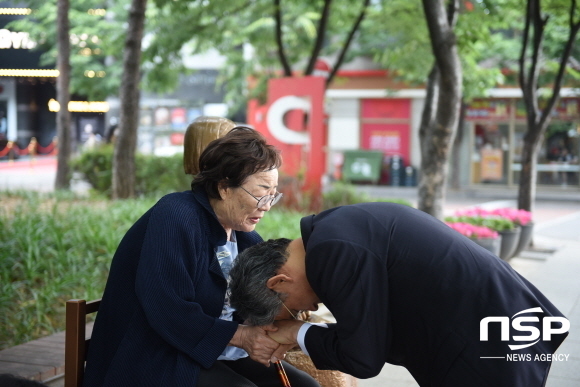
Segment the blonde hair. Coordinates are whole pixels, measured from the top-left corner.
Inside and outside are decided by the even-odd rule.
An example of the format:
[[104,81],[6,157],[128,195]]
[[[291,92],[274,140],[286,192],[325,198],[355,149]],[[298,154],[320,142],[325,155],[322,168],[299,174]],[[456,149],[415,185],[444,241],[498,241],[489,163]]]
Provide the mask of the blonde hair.
[[203,151],[211,141],[215,140],[222,137],[235,127],[235,123],[228,119],[220,117],[202,116],[195,119],[187,128],[184,139],[184,157],[183,162],[185,174],[196,175],[200,172],[199,163],[199,158]]

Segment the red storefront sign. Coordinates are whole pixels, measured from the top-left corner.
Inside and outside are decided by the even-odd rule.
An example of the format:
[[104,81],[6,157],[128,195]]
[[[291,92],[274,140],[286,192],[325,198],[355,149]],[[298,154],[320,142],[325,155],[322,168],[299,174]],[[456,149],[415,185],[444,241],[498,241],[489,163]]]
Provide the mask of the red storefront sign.
[[508,120],[511,107],[510,100],[508,99],[475,99],[466,107],[465,119],[470,121],[479,120],[498,120],[503,121]]
[[307,77],[292,77],[271,79],[268,84],[268,103],[260,106],[256,100],[250,101],[248,105],[248,123],[262,133],[267,139],[269,143],[281,150],[283,160],[282,171],[289,175],[294,176],[304,173],[305,177],[305,188],[318,192],[321,187],[321,180],[325,170],[326,161],[325,148],[327,143],[326,132],[326,126],[324,122],[324,109],[325,77],[309,76]]
[[[552,119],[563,120],[561,121],[571,120],[575,120],[580,118],[580,98],[561,98],[555,106],[553,110],[551,115]],[[516,104],[516,119],[526,119],[526,112],[525,105],[523,100],[518,100]],[[546,100],[541,100],[539,104],[540,109],[544,108],[547,102]]]
[[362,139],[361,144],[364,149],[383,151],[386,156],[398,155],[403,157],[405,163],[408,163],[410,154],[410,100],[406,99],[366,99],[361,101],[362,104],[361,109]]

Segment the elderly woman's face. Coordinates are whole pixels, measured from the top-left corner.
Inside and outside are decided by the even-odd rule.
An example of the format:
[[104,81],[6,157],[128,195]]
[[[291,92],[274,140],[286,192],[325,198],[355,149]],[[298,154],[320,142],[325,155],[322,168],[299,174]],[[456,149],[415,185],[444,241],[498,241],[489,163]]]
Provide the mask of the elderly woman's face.
[[266,195],[274,195],[277,193],[278,177],[278,171],[275,169],[269,171],[256,173],[248,177],[246,181],[240,187],[220,189],[220,193],[223,200],[217,203],[217,208],[214,208],[220,222],[224,228],[239,231],[248,232],[253,231],[260,220],[271,207],[269,202],[258,209],[256,198],[260,198]]

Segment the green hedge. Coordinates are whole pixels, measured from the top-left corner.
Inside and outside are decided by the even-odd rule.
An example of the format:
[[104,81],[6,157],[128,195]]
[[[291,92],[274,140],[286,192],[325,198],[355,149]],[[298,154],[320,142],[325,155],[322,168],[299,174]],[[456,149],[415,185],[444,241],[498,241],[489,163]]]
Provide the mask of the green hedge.
[[390,202],[397,203],[409,206],[413,206],[410,202],[404,199],[386,198],[371,198],[368,194],[357,191],[354,185],[342,182],[338,182],[333,184],[330,190],[324,193],[322,202],[323,210],[339,206],[348,205],[366,202]]
[[[184,173],[183,166],[183,154],[165,157],[146,155],[137,153],[136,158],[136,193],[141,196],[159,196],[172,192],[187,190],[190,186],[192,177]],[[113,146],[102,146],[84,152],[70,162],[73,171],[81,173],[83,178],[90,184],[95,191],[111,196]]]
[[101,297],[113,254],[121,238],[129,228],[156,200],[150,199],[116,201],[83,199],[68,195],[50,195],[28,194],[22,197],[0,193],[0,201],[6,204],[0,211],[0,320],[0,349],[31,340],[64,329],[64,307],[66,299],[77,298],[93,299]]
[[498,232],[513,230],[515,226],[513,222],[508,219],[500,217],[491,217],[469,216],[452,216],[444,218],[445,222],[452,223],[466,223],[486,227]]

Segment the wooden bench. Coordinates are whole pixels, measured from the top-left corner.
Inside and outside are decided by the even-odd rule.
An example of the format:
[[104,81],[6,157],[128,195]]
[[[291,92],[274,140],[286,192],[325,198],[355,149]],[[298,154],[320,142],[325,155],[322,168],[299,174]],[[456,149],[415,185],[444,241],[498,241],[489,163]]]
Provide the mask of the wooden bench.
[[12,347],[0,351],[0,374],[6,373],[20,376],[30,379],[40,381],[47,383],[63,374],[64,370],[64,357],[65,335],[63,331],[49,336]]
[[[62,380],[67,368],[71,368],[70,375],[65,378],[79,381],[79,366],[84,363],[84,359],[86,347],[84,337],[91,337],[93,322],[86,324],[85,315],[95,311],[100,300],[87,303],[83,300],[69,300],[67,304],[67,310],[66,331],[58,333],[9,348],[0,351],[0,374],[6,373],[21,376],[25,378],[42,382],[48,385],[62,385]],[[66,386],[75,386],[80,385],[69,382]],[[76,355],[80,352],[82,356],[83,363],[81,361],[81,355]],[[83,303],[85,304],[83,313]],[[65,350],[67,346],[71,348]],[[70,362],[65,360],[70,358]]]
[[101,300],[88,301],[77,299],[67,301],[66,306],[65,355],[64,380],[64,387],[78,387],[82,386],[85,364],[86,355],[90,341],[90,332],[87,336],[86,327],[86,317],[87,315],[98,311]]

